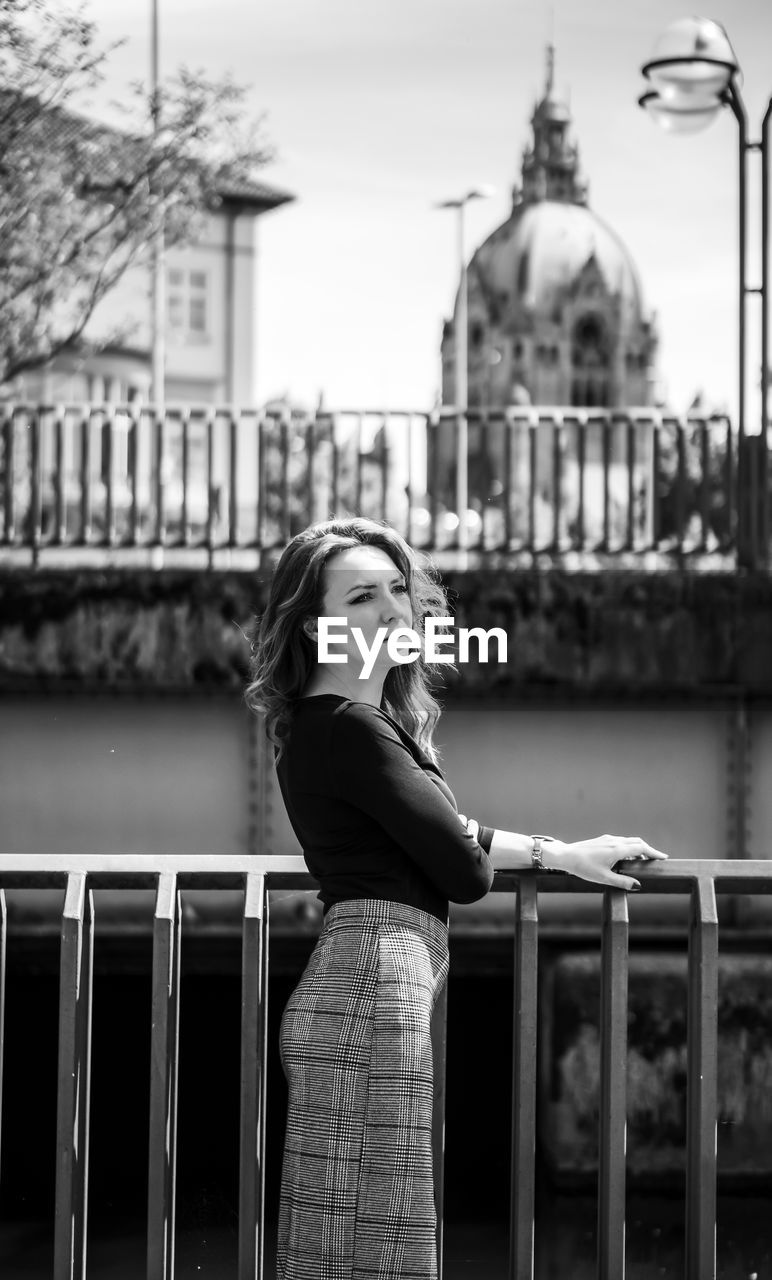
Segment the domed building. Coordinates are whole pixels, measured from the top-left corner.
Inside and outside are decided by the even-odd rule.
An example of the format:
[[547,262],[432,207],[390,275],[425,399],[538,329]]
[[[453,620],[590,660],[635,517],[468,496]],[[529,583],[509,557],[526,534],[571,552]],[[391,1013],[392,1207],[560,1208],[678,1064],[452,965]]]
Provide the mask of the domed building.
[[[652,402],[657,339],[653,319],[645,310],[637,269],[621,238],[587,206],[587,186],[580,173],[578,148],[570,139],[571,115],[554,94],[554,51],[548,50],[546,90],[532,117],[533,139],[523,156],[521,186],[514,189],[511,216],[475,251],[468,268],[468,405],[496,408],[521,403],[562,406],[645,406]],[[455,344],[458,299],[453,320],[445,324],[442,342],[442,402],[455,404]]]

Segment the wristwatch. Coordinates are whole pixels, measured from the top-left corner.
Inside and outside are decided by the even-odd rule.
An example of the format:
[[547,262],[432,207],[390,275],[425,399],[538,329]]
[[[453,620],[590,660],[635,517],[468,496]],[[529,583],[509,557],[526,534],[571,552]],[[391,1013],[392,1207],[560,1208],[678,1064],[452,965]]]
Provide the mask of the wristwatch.
[[548,872],[553,869],[544,866],[542,854],[542,846],[544,842],[550,842],[552,837],[538,834],[534,834],[529,837],[532,841],[532,850],[531,854],[532,866],[537,871]]

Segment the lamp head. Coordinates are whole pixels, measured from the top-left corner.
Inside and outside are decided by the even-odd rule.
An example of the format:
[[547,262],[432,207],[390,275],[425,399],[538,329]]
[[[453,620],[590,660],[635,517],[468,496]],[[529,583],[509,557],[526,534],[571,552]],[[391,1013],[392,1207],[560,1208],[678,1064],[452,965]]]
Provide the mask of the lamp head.
[[675,133],[695,133],[710,124],[722,107],[732,77],[738,73],[739,66],[725,29],[716,21],[700,17],[691,17],[677,20],[667,26],[655,44],[652,57],[641,69],[653,88],[640,98],[639,102],[663,128]]
[[462,208],[468,202],[474,199],[481,199],[488,198],[495,194],[495,187],[489,184],[481,184],[456,199],[451,199],[435,203],[435,207],[440,208]]
[[707,96],[719,96],[728,86],[730,79],[739,69],[736,56],[723,26],[711,19],[700,17],[692,17],[677,20],[667,26],[656,42],[651,59],[643,66],[642,71],[657,92],[666,97],[669,92],[686,93],[691,91]]

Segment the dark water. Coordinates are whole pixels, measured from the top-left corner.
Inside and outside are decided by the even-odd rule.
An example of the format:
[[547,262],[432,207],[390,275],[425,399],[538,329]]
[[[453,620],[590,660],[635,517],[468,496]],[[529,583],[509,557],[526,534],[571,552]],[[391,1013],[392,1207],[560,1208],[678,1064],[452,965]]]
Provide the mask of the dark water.
[[[595,1280],[595,1203],[587,1197],[556,1196],[538,1223],[536,1247],[536,1280]],[[683,1280],[683,1201],[650,1196],[631,1198],[628,1205],[627,1234],[627,1280]],[[719,1280],[772,1280],[772,1202],[756,1197],[729,1196],[720,1198],[717,1235]],[[444,1280],[507,1280],[508,1238],[504,1221],[446,1222]],[[236,1224],[182,1223],[178,1229],[176,1280],[235,1280],[237,1253]],[[144,1222],[137,1218],[96,1222],[89,1241],[88,1274],[91,1280],[143,1280],[145,1272]],[[50,1280],[52,1269],[52,1232],[49,1224],[27,1223],[0,1226],[0,1275],[3,1280]],[[274,1226],[270,1224],[266,1244],[265,1280],[273,1280]]]

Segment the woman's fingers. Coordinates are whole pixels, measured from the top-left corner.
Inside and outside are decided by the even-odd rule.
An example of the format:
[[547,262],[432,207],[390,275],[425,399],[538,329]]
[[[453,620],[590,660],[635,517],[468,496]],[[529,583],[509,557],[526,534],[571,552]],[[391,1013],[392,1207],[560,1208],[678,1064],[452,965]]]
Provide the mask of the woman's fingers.
[[611,839],[625,846],[625,852],[616,860],[649,860],[666,859],[670,856],[662,851],[654,848],[640,837],[604,837],[604,839]]

